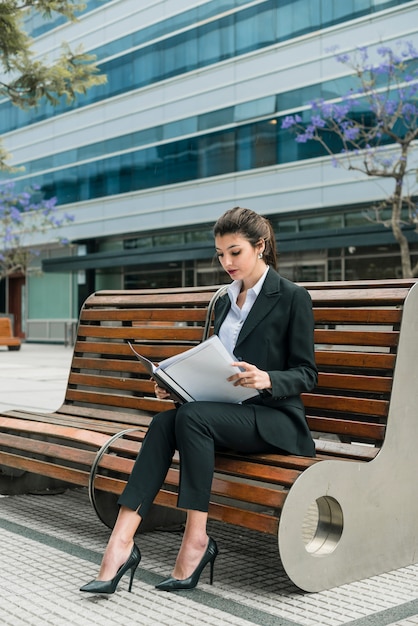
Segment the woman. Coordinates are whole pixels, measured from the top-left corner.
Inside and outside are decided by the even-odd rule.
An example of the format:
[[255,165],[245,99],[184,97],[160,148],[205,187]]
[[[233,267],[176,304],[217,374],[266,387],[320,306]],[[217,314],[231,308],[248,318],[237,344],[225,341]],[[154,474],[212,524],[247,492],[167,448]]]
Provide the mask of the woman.
[[[217,447],[231,448],[244,453],[269,453],[278,452],[314,456],[314,445],[306,420],[300,394],[312,389],[316,383],[317,373],[314,357],[312,305],[308,291],[281,277],[275,270],[277,263],[275,239],[270,222],[250,209],[235,207],[219,218],[214,227],[216,253],[223,268],[233,280],[226,293],[217,303],[215,310],[215,332],[234,357],[241,370],[229,378],[232,384],[254,389],[255,397],[241,404],[210,402],[191,402],[158,414],[153,419],[125,489],[119,500],[120,510],[103,558],[98,578],[82,587],[82,591],[97,593],[114,593],[121,577],[127,572],[131,573],[129,589],[141,557],[134,540],[135,533],[162,485],[176,448],[180,457],[180,478],[178,506],[187,510],[185,530],[172,575],[156,586],[161,590],[181,590],[195,587],[204,568],[210,562],[212,583],[214,562],[218,552],[216,542],[207,536],[206,528],[211,485],[214,471],[214,454]],[[156,385],[155,390],[158,398],[168,398],[168,392]]]

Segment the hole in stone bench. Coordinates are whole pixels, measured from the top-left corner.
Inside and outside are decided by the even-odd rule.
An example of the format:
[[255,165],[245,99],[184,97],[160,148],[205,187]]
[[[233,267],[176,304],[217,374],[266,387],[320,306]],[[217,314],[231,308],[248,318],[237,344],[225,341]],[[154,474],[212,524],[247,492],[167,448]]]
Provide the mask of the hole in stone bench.
[[308,509],[305,516],[302,529],[305,546],[306,551],[315,556],[323,556],[332,553],[337,546],[341,538],[343,530],[343,512],[337,500],[329,496],[322,496],[315,501]]

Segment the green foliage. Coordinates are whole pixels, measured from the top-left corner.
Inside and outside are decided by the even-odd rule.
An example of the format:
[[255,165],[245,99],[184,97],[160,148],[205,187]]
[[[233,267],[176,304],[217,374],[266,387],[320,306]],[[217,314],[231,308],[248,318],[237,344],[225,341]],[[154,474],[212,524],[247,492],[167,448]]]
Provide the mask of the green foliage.
[[[106,76],[100,75],[93,55],[86,54],[80,46],[74,52],[67,43],[63,42],[60,53],[56,59],[38,58],[33,49],[33,39],[24,32],[23,19],[26,11],[39,12],[46,19],[50,19],[55,12],[72,21],[76,21],[76,13],[84,8],[84,4],[67,0],[0,0],[0,73],[3,77],[0,81],[0,98],[8,98],[14,105],[24,109],[31,109],[43,98],[54,104],[64,97],[70,102],[74,101],[78,93],[84,93],[91,87],[106,82]],[[7,164],[7,154],[0,144],[0,169],[10,169]]]

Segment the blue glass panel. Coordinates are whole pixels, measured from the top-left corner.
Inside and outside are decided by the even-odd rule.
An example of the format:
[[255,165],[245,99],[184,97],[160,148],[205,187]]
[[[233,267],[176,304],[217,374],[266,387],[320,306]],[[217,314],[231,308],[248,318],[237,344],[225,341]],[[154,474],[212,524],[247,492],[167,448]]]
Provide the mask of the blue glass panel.
[[224,125],[231,124],[234,119],[234,107],[230,107],[222,109],[198,116],[198,130],[204,130]]
[[219,133],[215,133],[207,137],[202,137],[198,139],[199,153],[199,177],[201,178],[228,173],[236,170],[235,156],[236,148],[236,134],[234,130]]
[[233,28],[234,20],[234,16],[227,17],[207,24],[199,28],[197,40],[198,44],[197,54],[198,66],[205,66],[233,56],[234,52],[234,33]]
[[236,159],[237,163],[237,171],[243,171],[251,169],[252,165],[252,156],[251,152],[252,144],[252,132],[250,126],[243,126],[238,128],[236,132],[237,136],[237,145],[236,147],[237,153]]
[[274,113],[276,110],[276,96],[269,96],[248,102],[236,105],[234,108],[234,121],[239,122],[244,120],[267,115]]
[[183,135],[191,134],[196,132],[198,128],[198,119],[196,115],[192,117],[170,123],[165,124],[163,127],[163,139],[170,139],[176,137],[180,137]]
[[270,0],[264,4],[257,5],[238,14],[237,17],[235,33],[236,49],[236,53],[240,54],[267,46],[276,42],[275,15],[276,17],[275,3]]

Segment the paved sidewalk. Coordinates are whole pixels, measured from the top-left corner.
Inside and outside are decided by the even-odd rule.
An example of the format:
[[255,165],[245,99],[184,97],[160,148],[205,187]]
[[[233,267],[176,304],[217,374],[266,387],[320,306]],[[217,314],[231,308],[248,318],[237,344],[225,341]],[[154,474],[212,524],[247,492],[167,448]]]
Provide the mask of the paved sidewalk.
[[[168,593],[155,591],[154,584],[170,573],[181,539],[180,532],[156,531],[139,535],[137,540],[143,556],[135,577],[132,593],[127,592],[128,576],[123,577],[116,593],[108,597],[82,594],[77,589],[95,576],[109,532],[96,518],[84,489],[75,489],[53,495],[28,495],[0,498],[0,625],[98,625],[137,624],[147,626],[195,625],[222,626],[274,626],[418,626],[418,564],[320,593],[305,594],[289,581],[280,565],[276,538],[214,522],[210,522],[210,532],[218,542],[220,553],[216,561],[213,587],[208,584],[209,570],[205,571],[197,588],[190,592]],[[58,407],[63,400],[72,350],[62,346],[23,344],[21,352],[0,351],[0,409],[33,408],[49,411]]]

